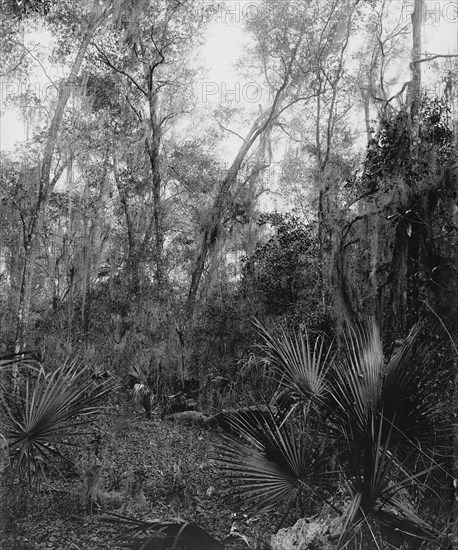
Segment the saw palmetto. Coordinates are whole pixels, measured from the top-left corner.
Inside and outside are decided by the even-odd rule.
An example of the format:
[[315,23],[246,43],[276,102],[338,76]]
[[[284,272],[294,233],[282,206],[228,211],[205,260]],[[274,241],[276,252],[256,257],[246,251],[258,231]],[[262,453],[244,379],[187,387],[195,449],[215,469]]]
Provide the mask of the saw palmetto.
[[[21,374],[21,381],[16,389],[3,392],[1,404],[6,421],[5,432],[12,464],[16,470],[16,474],[24,471],[30,483],[44,474],[53,456],[62,457],[62,448],[75,445],[75,436],[86,434],[84,427],[100,409],[101,400],[115,388],[116,382],[110,379],[97,383],[90,377],[90,368],[81,366],[77,360],[64,363],[53,372],[46,374],[45,370],[34,366],[32,372],[28,366]],[[9,365],[4,364],[2,369],[7,370]]]

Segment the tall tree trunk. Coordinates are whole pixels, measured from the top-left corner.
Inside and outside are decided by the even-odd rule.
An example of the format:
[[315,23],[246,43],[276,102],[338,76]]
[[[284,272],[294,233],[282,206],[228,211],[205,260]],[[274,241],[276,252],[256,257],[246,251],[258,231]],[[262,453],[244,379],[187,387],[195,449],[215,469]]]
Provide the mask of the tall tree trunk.
[[[68,78],[60,83],[57,101],[45,144],[39,172],[38,181],[37,197],[28,226],[24,233],[24,241],[23,245],[24,255],[20,287],[16,327],[15,348],[17,352],[23,351],[24,331],[27,324],[28,312],[28,304],[30,299],[29,290],[32,284],[35,247],[36,238],[51,194],[54,187],[63,171],[64,167],[60,167],[51,178],[51,172],[60,129],[62,124],[66,106],[73,90],[88,47],[103,16],[92,17],[79,48]],[[94,6],[91,15],[95,16],[98,11],[98,3],[94,1]]]
[[318,191],[318,209],[317,213],[318,223],[319,266],[319,275],[320,279],[319,284],[323,306],[325,306],[325,292],[324,275],[325,269],[324,265],[325,257],[325,195],[325,191],[323,187],[323,168],[322,155],[321,132],[321,101],[322,87],[321,70],[317,66],[317,79],[319,84],[317,98],[315,128],[316,164],[316,184]]
[[[452,444],[452,458],[453,462],[450,482],[451,488],[451,507],[449,538],[451,547],[458,545],[458,453],[458,426],[455,425],[455,429],[453,433]],[[458,335],[455,331],[453,343],[454,354],[453,367],[453,391],[452,418],[458,419]],[[455,152],[458,152],[458,121],[455,117],[454,127],[455,139]],[[450,310],[456,314],[458,303],[458,294],[456,293]],[[455,225],[458,225],[458,212],[455,211]],[[455,110],[455,115],[458,113]]]
[[282,82],[275,94],[273,101],[269,108],[260,113],[250,129],[227,174],[221,183],[213,204],[211,215],[202,229],[199,249],[191,278],[187,301],[187,312],[188,320],[192,320],[197,296],[198,289],[208,255],[218,243],[223,225],[224,213],[232,198],[232,191],[246,156],[259,138],[266,138],[270,132],[273,124],[279,115],[281,105],[290,82],[293,66],[296,60],[296,56],[303,39],[302,31],[294,47],[291,52],[291,56],[286,66]]
[[370,110],[370,93],[368,88],[361,92],[362,93],[364,105],[365,123],[366,132],[367,140],[368,145],[371,141],[373,136],[373,132],[371,123]]
[[260,114],[252,126],[233,162],[226,176],[220,184],[212,209],[211,213],[202,230],[200,244],[191,279],[187,302],[187,312],[190,320],[193,316],[198,289],[208,256],[218,243],[223,226],[224,213],[230,203],[234,186],[243,163],[248,153],[258,137],[265,133],[269,132],[276,117],[281,95],[286,84],[278,92],[270,109],[266,112]]
[[419,308],[418,285],[418,271],[420,259],[420,242],[422,226],[419,222],[417,209],[421,207],[419,200],[416,200],[411,174],[416,168],[418,160],[418,120],[420,107],[421,75],[421,40],[422,0],[415,0],[414,10],[411,16],[412,29],[411,72],[411,79],[407,87],[406,108],[405,112],[410,140],[409,159],[406,163],[408,167],[401,176],[403,180],[402,184],[406,191],[400,198],[398,207],[401,213],[396,230],[390,273],[391,299],[391,317],[389,324],[393,330],[393,339],[404,338],[409,328],[418,318]]
[[[415,0],[414,6],[414,10],[411,15],[412,29],[412,40],[411,61],[410,65],[411,73],[411,79],[407,91],[407,112],[411,126],[410,130],[412,136],[417,136],[418,132],[418,118],[421,96],[421,57],[422,39],[421,35],[422,11],[423,0]],[[412,146],[415,147],[415,142]]]
[[126,263],[130,289],[134,295],[138,294],[140,286],[140,280],[138,254],[135,235],[134,224],[132,217],[126,185],[122,179],[119,172],[118,159],[116,151],[115,149],[113,152],[113,172],[116,185],[124,214],[127,234],[127,259]]
[[[149,87],[149,102],[151,133],[151,137],[147,139],[146,146],[150,164],[152,182],[153,202],[153,210],[152,227],[154,231],[155,272],[155,276],[159,293],[164,283],[164,236],[163,225],[162,188],[162,178],[160,162],[160,150],[162,138],[162,128],[159,120],[157,91],[152,88],[152,76],[151,78],[151,87]],[[143,240],[142,249],[146,248],[150,238],[151,229],[147,229]]]
[[[420,297],[419,297],[421,254],[420,242],[425,228],[424,220],[427,213],[423,213],[422,201],[414,196],[409,208],[410,212],[407,221],[407,257],[406,284],[407,288],[406,303],[406,318],[409,326],[415,324],[419,318]],[[414,10],[411,16],[412,27],[411,77],[407,95],[407,111],[410,139],[410,164],[415,172],[417,168],[419,152],[419,120],[421,104],[421,49],[422,45],[421,32],[423,0],[415,0]],[[409,182],[407,173],[405,177],[409,192],[414,182]]]
[[[340,228],[336,226],[337,221],[334,214],[337,210],[336,203],[337,188],[330,177],[326,173],[331,156],[336,118],[336,108],[339,91],[339,84],[344,73],[344,56],[349,42],[352,20],[359,1],[353,3],[347,2],[348,14],[336,29],[336,40],[342,39],[337,68],[334,78],[329,79],[321,66],[317,66],[318,92],[315,131],[317,184],[319,192],[318,201],[318,229],[320,281],[323,307],[326,307],[326,297],[328,289],[333,289],[336,294],[334,302],[336,315],[339,325],[351,315],[351,302],[349,289],[345,279],[343,268],[339,263],[343,258],[341,254],[341,241]],[[326,85],[330,85],[331,94],[329,103],[322,101],[322,96],[326,91]],[[325,136],[323,140],[321,135],[322,123],[322,118],[326,118],[325,125]]]

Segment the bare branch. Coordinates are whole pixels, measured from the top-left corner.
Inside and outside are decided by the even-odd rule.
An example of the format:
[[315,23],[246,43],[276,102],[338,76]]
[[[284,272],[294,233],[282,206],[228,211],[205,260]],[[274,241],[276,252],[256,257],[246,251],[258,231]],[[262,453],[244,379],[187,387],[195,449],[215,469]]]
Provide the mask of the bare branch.
[[47,79],[56,89],[57,91],[58,87],[56,84],[47,73],[46,69],[41,62],[36,56],[31,53],[33,52],[24,45],[22,43],[21,45],[28,54],[31,57],[38,63]]
[[458,54],[433,54],[433,55],[411,62],[411,66],[419,63],[428,62],[433,60],[437,58],[458,58]]
[[285,125],[277,121],[277,122],[274,123],[274,126],[278,126],[291,140],[297,143],[301,143],[302,140],[300,139],[295,138],[291,133],[286,130]]
[[147,93],[137,82],[132,76],[120,68],[115,66],[109,59],[105,53],[94,41],[90,43],[95,47],[102,57],[103,62],[116,72],[124,76],[133,83],[136,88],[144,95],[147,97]]
[[312,94],[308,96],[304,96],[297,98],[293,100],[287,104],[278,112],[277,117],[281,115],[283,112],[296,103],[300,102],[301,101],[307,101],[321,94],[323,92],[319,91],[321,92],[315,92]]
[[162,126],[166,121],[171,119],[179,115],[181,113],[170,113],[166,115],[160,120],[159,126]]
[[245,140],[241,135],[234,131],[230,129],[223,126],[220,121],[219,121],[215,118],[216,121],[222,130],[229,132],[236,136],[240,139],[245,143]]
[[130,107],[137,117],[139,121],[139,122],[143,122],[143,119],[141,113],[134,107],[127,94],[124,94],[124,96],[126,100]]
[[8,69],[3,73],[0,73],[0,77],[2,77],[6,76],[11,73],[15,72],[21,65],[24,59],[28,53],[28,50],[21,55],[21,56],[18,62],[12,67]]

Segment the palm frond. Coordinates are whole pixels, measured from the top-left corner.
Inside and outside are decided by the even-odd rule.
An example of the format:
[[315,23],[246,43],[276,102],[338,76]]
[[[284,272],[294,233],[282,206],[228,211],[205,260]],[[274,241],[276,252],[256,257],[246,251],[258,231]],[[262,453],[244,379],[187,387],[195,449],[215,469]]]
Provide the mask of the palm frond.
[[44,473],[44,467],[49,461],[52,455],[61,456],[60,445],[74,445],[74,436],[86,433],[77,429],[91,420],[89,418],[100,410],[100,401],[115,389],[117,383],[110,379],[97,384],[91,379],[89,367],[82,368],[76,360],[64,364],[47,376],[42,368],[35,377],[27,377],[19,394],[11,394],[3,396],[2,403],[7,420],[6,433],[11,454],[17,472],[25,467],[30,482],[35,472]]
[[264,342],[260,347],[268,358],[273,369],[273,374],[291,399],[308,405],[310,401],[322,399],[326,391],[326,375],[330,365],[331,348],[325,351],[325,343],[323,337],[318,337],[312,346],[308,332],[301,330],[297,332],[286,331],[282,328],[279,335],[274,334],[266,329],[260,322],[254,322]]
[[[227,439],[220,449],[220,465],[236,496],[243,497],[244,503],[256,510],[268,510],[297,497],[302,487],[313,493],[318,485],[314,474],[324,472],[323,448],[324,432],[331,430],[342,484],[348,489],[349,499],[346,509],[341,515],[342,537],[346,539],[371,521],[402,532],[406,535],[428,539],[438,534],[416,511],[410,493],[412,488],[422,487],[425,479],[435,469],[445,469],[433,459],[437,436],[447,430],[440,418],[441,381],[434,368],[437,357],[434,348],[420,342],[421,325],[414,327],[395,357],[385,366],[380,335],[374,319],[370,318],[362,323],[347,327],[339,360],[330,361],[329,352],[325,355],[322,341],[312,347],[305,334],[294,334],[281,331],[278,337],[257,324],[264,341],[262,348],[270,361],[276,378],[294,400],[280,418],[272,413],[262,418],[239,417],[235,432],[243,439]],[[301,402],[303,415],[297,414]]]
[[396,502],[395,511],[387,510],[375,510],[372,514],[371,518],[377,523],[386,527],[393,531],[399,532],[405,535],[426,541],[438,543],[439,537],[439,532],[428,523],[420,518],[417,514],[404,504],[400,502]]
[[361,504],[363,496],[360,491],[356,491],[353,495],[351,499],[343,513],[340,518],[340,526],[341,524],[340,532],[339,543],[348,535],[351,530],[355,530],[358,521],[361,522]]
[[[383,413],[373,417],[372,424],[372,441],[356,455],[352,470],[343,468],[342,474],[353,494],[351,502],[342,516],[342,536],[347,536],[350,532],[355,530],[362,520],[371,519],[389,527],[385,520],[390,517],[391,525],[397,524],[396,530],[403,524],[403,533],[414,536],[429,538],[436,530],[406,505],[408,498],[407,489],[418,484],[419,479],[434,469],[438,465],[434,464],[428,468],[418,472],[411,472],[406,463],[400,460],[398,451],[399,441],[395,443],[391,441],[394,431],[393,425],[386,435],[386,423]],[[359,447],[355,444],[352,448],[353,451]],[[401,493],[402,499],[396,497]]]
[[440,435],[450,435],[450,426],[445,423],[439,412],[443,391],[439,388],[443,383],[440,372],[437,367],[437,355],[434,346],[418,341],[423,324],[419,323],[412,330],[397,353],[387,365],[382,397],[385,414],[388,420],[394,424],[400,437],[420,444],[424,446],[431,447]]
[[244,444],[234,437],[227,437],[224,443],[218,446],[217,450],[219,454],[217,459],[225,479],[231,481],[231,490],[234,497],[243,497],[243,504],[259,511],[269,510],[296,498],[303,487],[310,488],[310,480],[322,469],[323,461],[322,439],[318,436],[318,430],[312,433],[303,421],[298,425],[290,418],[285,422],[270,412],[264,420],[260,420],[259,416],[241,417],[233,423],[236,432],[245,440]]
[[328,405],[331,413],[337,420],[340,425],[349,427],[362,437],[370,436],[372,411],[376,410],[381,398],[384,364],[382,346],[379,332],[374,320],[370,318],[365,322],[349,328],[345,336],[345,345],[342,359],[336,363],[333,372],[333,378],[329,395]]
[[20,366],[39,371],[42,368],[38,357],[36,353],[29,351],[25,351],[23,352],[10,354],[8,355],[2,355],[0,358],[0,371],[9,371],[14,368]]

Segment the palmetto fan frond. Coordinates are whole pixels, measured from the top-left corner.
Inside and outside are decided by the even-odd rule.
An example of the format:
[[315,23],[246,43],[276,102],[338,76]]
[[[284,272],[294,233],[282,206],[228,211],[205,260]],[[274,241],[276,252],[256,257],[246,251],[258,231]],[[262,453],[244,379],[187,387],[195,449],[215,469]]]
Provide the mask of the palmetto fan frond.
[[312,402],[316,402],[323,398],[326,392],[326,377],[330,362],[330,348],[326,351],[323,337],[318,338],[312,346],[309,335],[306,331],[301,330],[295,333],[286,331],[282,328],[278,336],[273,334],[257,321],[256,325],[264,342],[260,346],[270,362],[273,374],[288,397],[297,403],[305,406]]
[[112,379],[95,384],[90,375],[89,367],[83,367],[75,360],[64,364],[53,372],[47,375],[43,369],[34,368],[32,373],[26,371],[24,381],[18,394],[5,392],[1,403],[7,420],[6,431],[10,452],[17,472],[25,468],[29,481],[43,472],[52,455],[62,456],[59,446],[74,444],[74,436],[84,434],[80,430],[82,425],[90,421],[90,417],[100,410],[99,402],[114,389],[116,384]]
[[439,412],[441,376],[435,365],[436,357],[434,348],[419,341],[422,324],[417,324],[411,331],[394,357],[385,366],[379,332],[373,319],[369,319],[363,324],[349,329],[345,339],[345,345],[342,356],[334,365],[328,400],[329,414],[336,419],[339,426],[347,428],[369,442],[373,441],[373,432],[372,425],[375,418],[383,417],[383,438],[391,432],[391,441],[406,446],[409,442],[434,444],[435,437],[447,428],[440,419]]
[[316,429],[313,433],[303,421],[299,425],[290,418],[285,421],[269,411],[263,420],[257,415],[236,417],[232,420],[235,436],[226,438],[226,442],[219,446],[219,462],[225,478],[232,481],[231,489],[234,496],[243,496],[244,505],[252,506],[259,512],[275,508],[296,498],[301,490],[311,488],[310,482],[322,467],[322,443]]
[[350,328],[345,336],[344,351],[339,361],[335,362],[332,375],[333,379],[330,388],[328,404],[333,415],[337,416],[340,425],[350,425],[353,431],[362,435],[370,434],[373,411],[378,407],[382,391],[382,384],[384,364],[381,340],[375,321],[371,319],[366,323]]
[[424,342],[418,342],[422,324],[418,324],[412,330],[397,353],[389,362],[386,368],[381,400],[383,404],[385,417],[396,427],[396,432],[392,435],[430,447],[434,447],[439,437],[447,436],[451,426],[445,424],[439,413],[444,384],[443,375],[437,367],[437,355],[434,347]]
[[420,478],[430,471],[431,467],[418,471],[421,460],[415,466],[407,460],[413,450],[419,454],[423,452],[421,442],[432,444],[432,436],[439,426],[437,413],[437,380],[431,368],[434,355],[430,348],[416,344],[422,325],[414,327],[393,359],[385,366],[379,332],[373,318],[364,323],[349,329],[345,337],[343,354],[333,367],[333,380],[327,404],[329,417],[343,437],[347,451],[342,457],[342,472],[352,492],[352,504],[344,514],[344,525],[350,526],[354,521],[369,517],[376,520],[383,516],[384,522],[391,513],[386,509],[397,510],[398,524],[402,519],[405,532],[428,535],[434,530],[396,497],[402,492],[406,500],[406,489],[420,482]]
[[407,460],[398,457],[399,439],[396,444],[392,439],[393,427],[385,434],[386,418],[381,414],[372,418],[371,441],[366,441],[366,446],[361,449],[360,440],[351,440],[351,434],[347,436],[349,462],[342,465],[343,478],[346,482],[351,499],[341,517],[342,526],[341,539],[352,534],[368,521],[372,521],[408,536],[427,539],[438,537],[437,531],[417,514],[409,501],[408,489],[415,485],[421,485],[421,479],[437,466],[433,465],[420,471],[412,471]]

